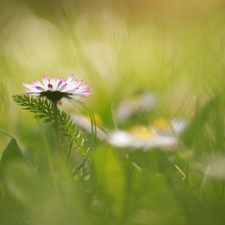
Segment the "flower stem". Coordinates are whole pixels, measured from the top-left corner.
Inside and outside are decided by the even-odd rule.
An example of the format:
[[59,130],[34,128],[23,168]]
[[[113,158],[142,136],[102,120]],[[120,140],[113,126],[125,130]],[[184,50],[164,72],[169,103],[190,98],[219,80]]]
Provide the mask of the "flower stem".
[[53,180],[53,184],[57,197],[60,198],[58,183],[55,176],[55,169],[53,164],[52,157],[50,151],[50,150],[47,139],[42,126],[38,117],[37,115],[37,119],[38,125],[40,129],[41,135],[44,142],[45,147],[47,155],[48,162],[49,168],[49,170],[52,175]]
[[57,122],[55,125],[55,133],[57,146],[59,153],[64,160],[65,158],[65,157],[62,145],[60,134]]
[[60,155],[61,155],[62,159],[66,160],[65,154],[64,153],[62,144],[60,134],[59,128],[57,120],[57,114],[58,110],[57,103],[53,103],[53,108],[55,117],[55,121],[54,125],[55,129],[55,135],[57,147]]

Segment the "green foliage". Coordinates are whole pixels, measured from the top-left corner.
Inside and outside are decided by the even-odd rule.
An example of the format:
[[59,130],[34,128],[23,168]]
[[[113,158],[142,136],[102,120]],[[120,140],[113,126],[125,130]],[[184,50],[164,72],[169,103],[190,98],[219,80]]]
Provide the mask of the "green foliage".
[[[3,153],[0,163],[0,187],[1,193],[0,197],[1,201],[0,208],[0,220],[2,224],[13,224],[17,225],[22,224],[41,224],[45,225],[52,224],[65,224],[70,225],[75,223],[82,224],[87,224],[88,219],[84,214],[83,206],[81,194],[65,168],[61,166],[59,161],[58,165],[61,169],[56,172],[49,175],[39,173],[29,166],[28,160],[26,158],[14,138],[12,138]],[[53,184],[55,179],[56,181],[57,189]],[[74,206],[74,202],[76,202],[77,206]],[[52,215],[57,215],[56,217]]]
[[[191,123],[184,133],[182,139],[185,144],[189,147],[194,146],[192,145],[201,139],[202,139],[203,135],[202,130],[204,133],[205,127],[207,123],[215,133],[216,140],[221,140],[224,138],[220,135],[223,135],[224,125],[223,118],[222,118],[224,114],[224,96],[220,94],[215,96],[208,100],[208,101],[202,108],[198,108],[197,107],[195,116],[193,119]],[[206,135],[209,137],[209,134]],[[223,144],[221,147],[222,148]]]
[[18,105],[24,107],[22,108],[31,112],[34,113],[36,118],[44,119],[45,124],[46,123],[51,123],[51,127],[54,129],[58,129],[63,132],[70,142],[71,142],[85,154],[86,154],[86,152],[83,146],[84,142],[85,141],[81,138],[82,134],[81,132],[73,122],[69,115],[63,111],[61,111],[53,104],[49,101],[41,98],[32,98],[27,95],[13,95],[13,99]]

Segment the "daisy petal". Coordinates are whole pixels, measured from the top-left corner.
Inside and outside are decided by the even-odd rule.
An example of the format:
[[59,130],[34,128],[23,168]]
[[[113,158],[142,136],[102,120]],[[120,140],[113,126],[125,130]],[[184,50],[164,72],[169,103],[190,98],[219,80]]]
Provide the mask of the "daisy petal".
[[42,79],[44,85],[47,90],[48,86],[49,82],[47,77],[45,76],[43,76]]

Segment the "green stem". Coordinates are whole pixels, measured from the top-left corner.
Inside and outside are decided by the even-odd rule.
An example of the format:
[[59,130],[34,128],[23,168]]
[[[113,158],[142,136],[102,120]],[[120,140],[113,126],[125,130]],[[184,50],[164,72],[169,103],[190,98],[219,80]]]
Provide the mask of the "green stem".
[[54,103],[53,101],[53,107],[55,118],[55,122],[54,126],[55,128],[55,132],[56,142],[59,153],[61,156],[63,160],[67,160],[66,159],[63,149],[61,139],[59,128],[57,120],[57,114],[58,110],[57,103]]
[[52,159],[50,150],[47,139],[42,126],[38,117],[37,115],[37,120],[38,124],[41,134],[42,138],[44,142],[45,147],[47,155],[47,158],[49,166],[50,173],[52,174],[53,180],[53,185],[57,196],[60,197],[59,192],[59,190],[56,178],[54,174],[55,174],[55,170],[54,168]]
[[60,135],[59,128],[57,123],[55,123],[55,130],[56,142],[59,153],[61,155],[62,159],[65,159],[65,155],[63,149]]
[[67,160],[66,164],[68,165],[70,157],[73,144],[72,141],[69,148],[68,156],[67,154]]

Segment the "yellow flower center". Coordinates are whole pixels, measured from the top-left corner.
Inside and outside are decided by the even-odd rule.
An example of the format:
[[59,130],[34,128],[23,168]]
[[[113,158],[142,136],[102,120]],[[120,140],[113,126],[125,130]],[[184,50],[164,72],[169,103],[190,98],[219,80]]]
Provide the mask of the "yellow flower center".
[[152,126],[160,130],[167,130],[172,127],[170,126],[172,125],[170,121],[164,118],[159,118],[155,120],[154,120],[152,124]]
[[133,138],[138,139],[147,139],[154,138],[155,136],[155,135],[151,130],[149,127],[140,125],[141,126],[136,126],[132,127],[130,131],[131,131]]

